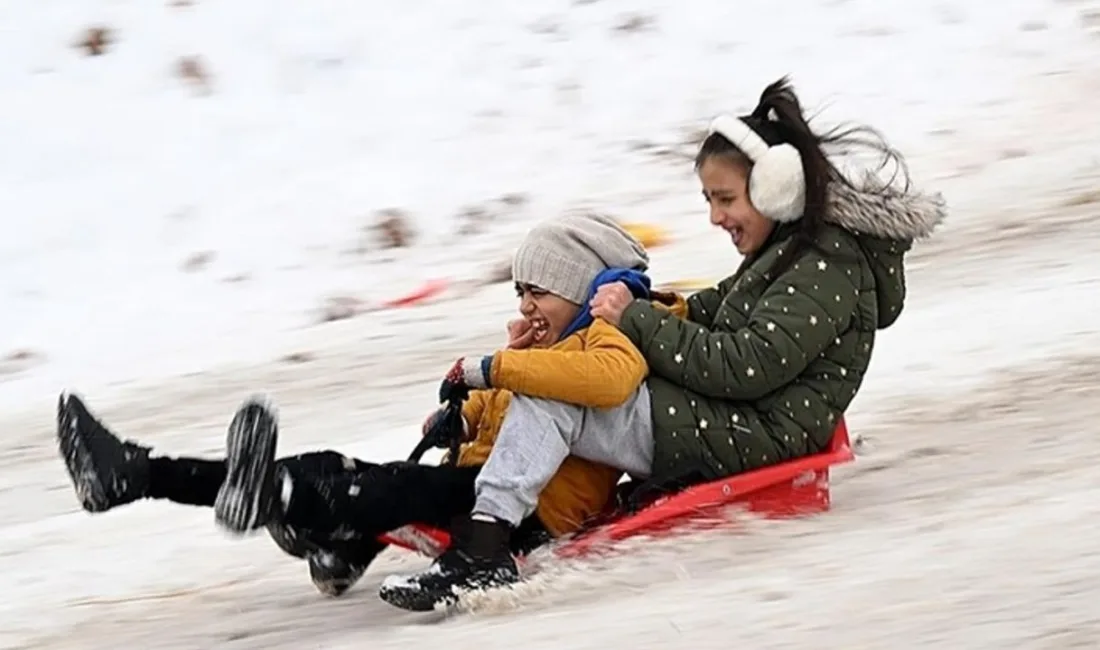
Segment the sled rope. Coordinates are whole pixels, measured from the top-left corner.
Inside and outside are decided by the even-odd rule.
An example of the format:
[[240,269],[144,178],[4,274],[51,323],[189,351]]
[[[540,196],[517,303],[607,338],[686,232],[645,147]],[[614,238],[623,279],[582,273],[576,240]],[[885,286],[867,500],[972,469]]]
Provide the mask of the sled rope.
[[408,458],[409,462],[418,463],[425,452],[431,448],[449,449],[449,454],[446,460],[448,465],[455,466],[458,460],[459,450],[463,435],[462,407],[469,393],[463,391],[459,391],[449,398],[440,416],[434,421]]

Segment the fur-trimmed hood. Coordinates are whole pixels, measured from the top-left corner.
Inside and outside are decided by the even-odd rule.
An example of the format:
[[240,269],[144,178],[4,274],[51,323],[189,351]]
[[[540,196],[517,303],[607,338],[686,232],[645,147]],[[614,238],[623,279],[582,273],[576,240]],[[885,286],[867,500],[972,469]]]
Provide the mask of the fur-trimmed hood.
[[854,234],[875,278],[878,309],[878,328],[886,328],[893,324],[903,309],[906,293],[904,258],[915,240],[929,237],[946,217],[946,205],[942,195],[921,193],[908,188],[902,189],[885,184],[869,171],[860,182],[849,184],[839,181],[830,184],[830,200],[824,220]]
[[942,195],[917,192],[909,188],[903,190],[882,182],[873,172],[866,172],[862,180],[849,184],[836,179],[830,185],[829,205],[826,211],[825,220],[855,233],[890,240],[912,241],[930,236],[946,217],[946,205]]

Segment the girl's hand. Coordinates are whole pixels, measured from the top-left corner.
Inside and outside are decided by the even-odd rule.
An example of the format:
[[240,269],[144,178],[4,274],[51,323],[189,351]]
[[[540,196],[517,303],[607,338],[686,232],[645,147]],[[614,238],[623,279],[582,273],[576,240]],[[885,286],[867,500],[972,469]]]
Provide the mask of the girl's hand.
[[594,317],[601,317],[618,327],[621,321],[623,313],[635,298],[628,287],[623,282],[613,282],[599,287],[590,303],[591,312]]

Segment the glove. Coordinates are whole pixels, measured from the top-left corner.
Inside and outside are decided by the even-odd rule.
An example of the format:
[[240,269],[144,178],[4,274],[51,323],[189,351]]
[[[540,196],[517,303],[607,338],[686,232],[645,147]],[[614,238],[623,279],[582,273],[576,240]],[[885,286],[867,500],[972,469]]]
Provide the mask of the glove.
[[491,373],[492,355],[482,357],[463,357],[457,360],[448,372],[440,385],[439,394],[440,403],[456,400],[461,401],[467,398],[470,390],[490,388],[489,377]]

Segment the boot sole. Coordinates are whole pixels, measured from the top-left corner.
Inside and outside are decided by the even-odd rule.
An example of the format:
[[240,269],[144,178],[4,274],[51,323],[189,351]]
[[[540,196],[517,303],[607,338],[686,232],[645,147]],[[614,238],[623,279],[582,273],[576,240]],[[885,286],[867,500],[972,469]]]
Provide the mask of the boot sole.
[[81,433],[80,421],[82,417],[90,417],[82,403],[74,396],[63,393],[59,399],[57,410],[57,438],[61,455],[77,496],[84,510],[94,513],[106,511],[111,507],[107,489],[96,469],[92,454]]
[[395,584],[392,578],[387,578],[379,588],[378,595],[384,602],[404,610],[415,612],[432,612],[438,607],[447,608],[451,607],[458,602],[457,597],[451,595],[440,598],[432,598],[433,595],[424,590],[414,587],[407,587],[401,584]]
[[216,497],[214,507],[216,520],[224,529],[241,535],[264,525],[274,497],[275,457],[277,442],[277,416],[269,400],[260,395],[247,400],[238,410],[230,424],[227,434],[227,476]]
[[[442,608],[448,609],[458,604],[460,596],[453,588],[444,590],[436,586],[415,585],[413,576],[390,576],[383,581],[379,588],[379,597],[384,601],[396,607],[415,612],[427,612]],[[483,576],[481,579],[460,588],[469,592],[483,592],[509,588],[519,583],[521,579],[518,572],[507,577],[497,576]],[[437,568],[435,564],[425,572],[430,573]]]

